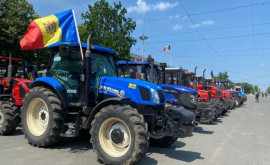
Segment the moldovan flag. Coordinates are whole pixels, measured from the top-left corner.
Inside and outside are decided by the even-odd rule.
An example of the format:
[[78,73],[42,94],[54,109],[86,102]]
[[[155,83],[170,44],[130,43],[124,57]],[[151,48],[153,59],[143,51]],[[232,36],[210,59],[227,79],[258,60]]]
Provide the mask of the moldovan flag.
[[167,46],[164,48],[163,47],[163,51],[170,50],[170,46],[171,45]]
[[211,71],[210,74],[211,78],[214,79],[213,71]]
[[78,43],[78,37],[76,23],[73,12],[73,10],[69,10],[63,12],[33,20],[30,24],[27,31],[26,30],[25,35],[23,39],[22,38],[20,42],[21,48],[22,50],[37,49],[46,47],[56,42],[74,41]]

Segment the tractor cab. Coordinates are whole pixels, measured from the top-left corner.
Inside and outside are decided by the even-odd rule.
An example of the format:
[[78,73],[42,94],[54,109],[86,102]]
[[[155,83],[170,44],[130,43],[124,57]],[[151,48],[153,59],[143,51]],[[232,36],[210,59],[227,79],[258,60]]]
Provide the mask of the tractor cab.
[[154,64],[153,71],[153,80],[151,80],[152,76],[151,75],[151,63],[149,62],[140,62],[128,61],[128,65],[126,61],[120,61],[116,63],[119,77],[130,78],[134,79],[147,81],[149,82],[153,81],[154,84],[158,84],[159,82],[159,72],[158,65]]
[[[83,88],[82,89],[81,79],[84,79],[86,77],[81,77],[81,73],[82,59],[79,47],[77,46],[73,46],[72,43],[68,43],[64,44],[58,43],[51,47],[52,52],[48,66],[47,71],[47,76],[51,77],[58,81],[62,85],[66,91],[68,100],[68,104],[71,106],[81,106],[82,99],[81,95]],[[117,52],[110,50],[109,52],[106,48],[100,49],[97,48],[92,50],[91,54],[90,65],[90,78],[91,76],[89,94],[90,92],[90,103],[93,107],[97,103],[99,98],[98,95],[98,87],[100,78],[105,76],[116,77],[116,70],[114,62],[114,56]],[[84,52],[86,48],[86,44],[83,44]]]
[[[21,78],[27,78],[27,74],[25,62],[24,60],[16,58],[12,58],[11,62],[12,64],[12,77]],[[2,78],[7,77],[7,73],[9,62],[9,57],[6,57],[0,56],[0,78]]]

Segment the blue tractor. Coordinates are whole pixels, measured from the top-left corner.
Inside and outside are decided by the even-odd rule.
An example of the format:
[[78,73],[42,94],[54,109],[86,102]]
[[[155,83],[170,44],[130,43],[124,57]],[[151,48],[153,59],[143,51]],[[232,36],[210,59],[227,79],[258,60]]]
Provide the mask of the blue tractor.
[[47,69],[47,76],[38,78],[29,85],[30,90],[25,99],[21,111],[22,127],[26,138],[31,145],[39,147],[46,147],[55,145],[60,141],[61,137],[76,137],[81,129],[90,129],[91,141],[93,148],[99,160],[106,164],[134,164],[144,157],[149,145],[149,139],[155,139],[155,142],[161,145],[169,145],[175,142],[178,137],[183,137],[188,136],[193,132],[195,124],[193,122],[195,118],[194,113],[177,108],[169,109],[165,109],[165,104],[164,93],[161,87],[148,82],[125,78],[116,77],[115,60],[117,54],[114,50],[94,45],[90,45],[90,35],[86,44],[81,44],[85,53],[81,55],[78,43],[68,42],[59,42],[49,46],[52,51]]
[[164,90],[165,94],[165,100],[172,105],[185,107],[183,108],[190,110],[195,113],[196,117],[196,121],[203,123],[211,123],[214,119],[214,111],[205,107],[199,108],[197,104],[197,100],[198,92],[192,89],[178,85],[177,80],[177,76],[181,75],[167,73],[165,75],[165,69],[166,65],[165,63],[161,63],[162,70],[158,69],[158,65],[148,62],[121,61],[117,63],[118,67],[118,72],[119,76],[148,81],[159,85]]

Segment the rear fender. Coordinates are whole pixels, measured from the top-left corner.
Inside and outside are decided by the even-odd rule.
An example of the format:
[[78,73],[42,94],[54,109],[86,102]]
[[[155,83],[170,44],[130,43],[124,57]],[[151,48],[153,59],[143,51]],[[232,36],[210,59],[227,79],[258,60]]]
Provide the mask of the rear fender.
[[67,95],[64,88],[58,81],[51,77],[40,77],[42,78],[38,78],[33,82],[29,85],[29,89],[30,87],[31,89],[37,86],[43,86],[48,88],[53,91],[53,92],[57,94],[57,95],[61,101],[65,109],[66,108],[68,107],[67,99]]

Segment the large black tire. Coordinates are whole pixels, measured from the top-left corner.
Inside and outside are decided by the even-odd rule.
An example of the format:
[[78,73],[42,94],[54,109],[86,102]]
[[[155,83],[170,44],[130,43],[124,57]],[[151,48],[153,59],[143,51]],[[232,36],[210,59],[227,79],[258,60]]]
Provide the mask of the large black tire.
[[17,126],[18,126],[20,122],[19,109],[13,102],[8,103],[0,104],[0,135],[10,135],[15,131]]
[[[145,155],[149,145],[149,134],[147,124],[144,120],[143,116],[139,114],[137,110],[133,108],[128,105],[111,105],[102,108],[95,116],[95,119],[92,121],[90,133],[91,134],[91,138],[90,142],[92,143],[93,149],[96,153],[99,160],[106,164],[117,164],[115,165],[124,164],[134,164],[141,160]],[[113,136],[117,135],[117,131],[119,136]]]
[[235,97],[236,107],[239,107],[241,102],[241,100],[237,97]]
[[160,147],[164,148],[168,147],[177,141],[178,137],[166,136],[163,137],[159,139],[155,138],[150,138],[150,145],[156,147]]
[[[197,104],[199,108],[204,108],[213,109],[213,107],[209,104],[211,103],[205,102],[198,102]],[[199,122],[202,124],[208,124],[212,123],[215,119],[216,115],[216,112],[214,111],[210,112],[215,114],[212,114],[212,119],[207,122]]]
[[61,129],[63,125],[64,115],[61,102],[55,93],[54,94],[51,90],[44,87],[35,87],[30,90],[25,99],[23,105],[21,109],[21,113],[22,127],[26,138],[31,145],[39,147],[46,147],[55,145],[59,142],[61,138],[60,133],[61,135]]

